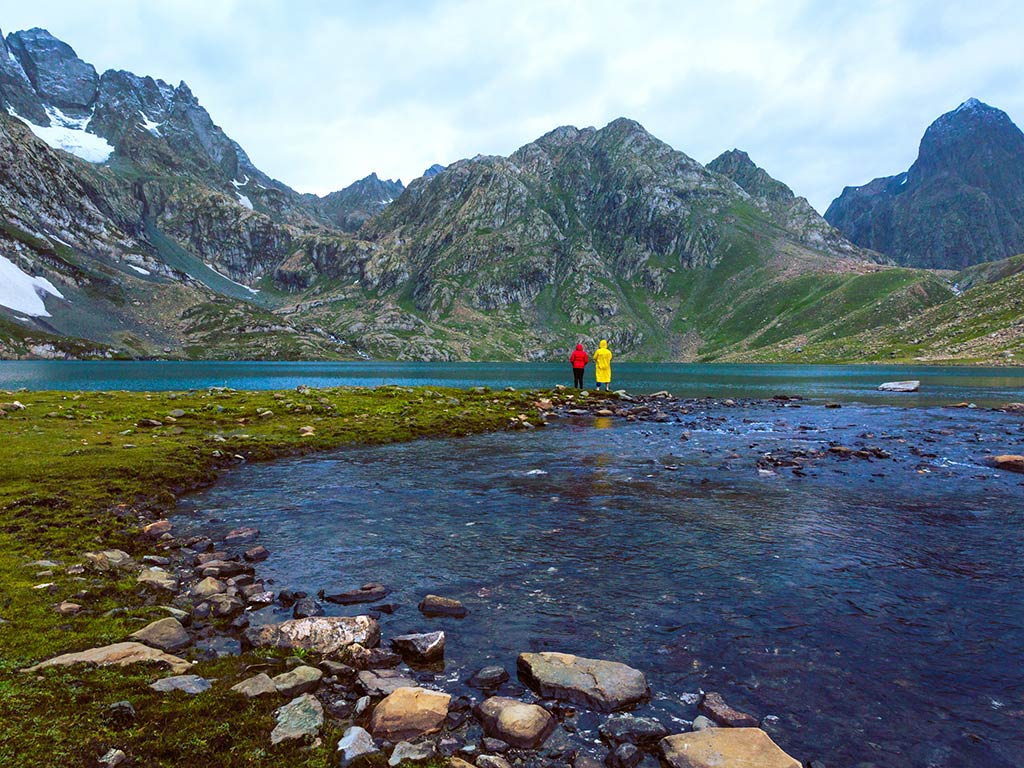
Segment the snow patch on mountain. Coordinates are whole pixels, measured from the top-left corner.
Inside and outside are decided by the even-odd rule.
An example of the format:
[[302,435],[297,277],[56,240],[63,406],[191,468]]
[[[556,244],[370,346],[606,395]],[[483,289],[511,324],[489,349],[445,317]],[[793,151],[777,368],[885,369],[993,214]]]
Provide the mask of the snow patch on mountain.
[[37,125],[19,115],[12,107],[8,107],[8,113],[21,120],[30,128],[35,135],[52,147],[72,154],[88,162],[100,164],[107,161],[115,148],[104,139],[94,134],[88,133],[85,129],[91,117],[75,118],[66,115],[56,107],[47,107],[46,112],[52,125],[46,127]]
[[44,295],[52,295],[58,298],[64,298],[57,288],[45,278],[28,275],[6,257],[0,256],[0,305],[33,317],[49,317],[43,299]]

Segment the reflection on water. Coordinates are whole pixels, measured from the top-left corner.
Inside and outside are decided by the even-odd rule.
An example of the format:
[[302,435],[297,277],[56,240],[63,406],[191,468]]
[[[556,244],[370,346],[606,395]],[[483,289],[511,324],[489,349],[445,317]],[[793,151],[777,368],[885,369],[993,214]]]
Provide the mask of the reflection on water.
[[[609,419],[598,432],[592,419],[570,420],[547,430],[359,449],[238,470],[216,487],[187,501],[188,524],[204,530],[256,524],[273,555],[260,569],[280,587],[337,592],[377,579],[395,587],[396,614],[382,618],[386,635],[442,627],[449,632],[447,679],[463,679],[487,661],[512,669],[521,650],[563,650],[625,661],[647,672],[656,696],[648,710],[666,722],[695,715],[679,696],[699,689],[720,691],[740,709],[781,718],[774,737],[795,756],[841,766],[1024,766],[1024,534],[1022,477],[988,471],[979,459],[1024,443],[1023,421],[992,413],[944,410],[784,408],[764,406],[737,409],[691,424],[635,424]],[[827,453],[795,474],[789,466],[758,471],[757,458],[834,445],[878,445],[891,459],[844,459]],[[414,606],[427,591],[461,598],[472,611],[465,621],[423,619]]]

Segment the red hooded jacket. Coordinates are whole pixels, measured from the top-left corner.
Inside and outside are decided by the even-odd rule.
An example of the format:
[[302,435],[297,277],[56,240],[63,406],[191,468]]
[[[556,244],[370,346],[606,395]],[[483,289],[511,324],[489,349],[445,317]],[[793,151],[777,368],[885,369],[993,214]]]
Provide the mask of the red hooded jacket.
[[575,350],[570,357],[570,362],[573,368],[579,368],[581,369],[585,367],[589,361],[589,357],[582,347],[582,344],[577,344]]

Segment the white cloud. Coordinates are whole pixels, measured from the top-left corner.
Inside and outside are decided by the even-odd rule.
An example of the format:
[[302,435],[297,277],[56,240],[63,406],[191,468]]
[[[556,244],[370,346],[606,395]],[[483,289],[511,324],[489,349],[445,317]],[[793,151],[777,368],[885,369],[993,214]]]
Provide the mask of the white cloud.
[[430,165],[476,154],[507,154],[559,124],[601,125],[621,115],[639,120],[655,135],[703,162],[736,145],[821,210],[846,186],[908,168],[927,123],[972,95],[1024,120],[1024,92],[1016,53],[1024,28],[1024,17],[1012,2],[868,2],[857,4],[818,2],[632,2],[453,0],[430,3],[357,3],[182,0],[160,4],[113,0],[100,15],[80,3],[41,0],[28,6],[11,2],[0,14],[8,29],[45,26],[101,69],[114,66],[176,82],[183,78],[211,114],[265,171],[300,190],[326,193],[371,172],[408,181]]

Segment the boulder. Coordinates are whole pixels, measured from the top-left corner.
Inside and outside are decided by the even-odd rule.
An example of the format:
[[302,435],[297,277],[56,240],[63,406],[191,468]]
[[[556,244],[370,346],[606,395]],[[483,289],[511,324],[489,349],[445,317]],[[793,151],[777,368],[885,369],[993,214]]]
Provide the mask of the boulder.
[[646,700],[650,695],[644,674],[622,663],[592,659],[557,652],[521,653],[516,664],[520,679],[544,697],[551,697],[573,702],[598,711],[609,712],[625,709]]
[[338,654],[354,643],[372,646],[380,641],[380,626],[374,619],[364,615],[353,617],[310,617],[250,628],[244,634],[246,641],[253,646],[292,649],[302,648],[327,656]]
[[387,739],[394,742],[411,739],[440,730],[448,713],[450,695],[417,687],[404,687],[396,690],[383,699],[375,708],[371,717],[370,731],[375,736]]
[[132,559],[129,554],[121,550],[114,549],[97,552],[87,552],[83,553],[83,557],[91,567],[97,570],[104,571],[131,567],[133,563]]
[[323,676],[322,671],[314,667],[303,665],[282,674],[275,676],[272,681],[278,692],[287,697],[294,697],[306,693],[311,693],[318,687]]
[[510,698],[495,696],[487,699],[475,708],[475,714],[483,726],[486,733],[516,748],[535,749],[543,743],[556,727],[556,719],[545,709],[537,705],[524,703]]
[[1024,473],[1024,455],[1003,454],[989,458],[989,462],[994,468],[998,469],[1020,473]]
[[292,612],[294,618],[298,619],[317,616],[323,616],[325,612],[322,606],[314,599],[310,597],[298,599],[294,604]]
[[504,668],[497,666],[488,666],[478,670],[466,683],[471,687],[483,690],[488,690],[497,688],[501,685],[509,680],[509,674]]
[[337,749],[341,754],[340,767],[345,768],[357,758],[377,753],[380,751],[369,732],[358,726],[351,726],[345,731],[343,737],[338,741]]
[[386,696],[401,688],[411,688],[416,686],[416,682],[396,670],[363,670],[358,673],[357,680],[360,688],[368,695],[375,697]]
[[168,617],[154,622],[128,636],[131,639],[170,653],[175,653],[187,647],[192,642],[189,634],[178,620],[172,617]]
[[315,737],[323,726],[324,720],[324,709],[318,699],[310,694],[304,694],[275,710],[276,725],[271,734],[271,744],[276,745],[284,741],[295,741]]
[[437,632],[410,634],[397,636],[391,640],[392,647],[408,662],[427,663],[442,660],[444,656],[445,642],[445,635],[443,631],[435,631]]
[[920,388],[920,380],[908,380],[906,381],[900,381],[888,382],[880,384],[877,389],[886,392],[917,392]]
[[638,717],[627,714],[620,714],[609,717],[599,728],[600,737],[613,746],[625,743],[629,743],[646,747],[653,747],[663,738],[669,735],[668,729],[655,719],[647,717]]
[[428,595],[419,603],[419,609],[426,617],[439,617],[444,616],[456,618],[463,618],[469,613],[461,602],[455,599],[433,595]]
[[181,691],[190,695],[195,695],[209,690],[212,684],[211,681],[196,675],[180,675],[160,679],[152,683],[148,686],[154,690],[160,692]]
[[378,583],[370,583],[364,585],[358,589],[331,595],[321,594],[321,598],[332,603],[344,605],[349,605],[370,602],[375,602],[384,598],[390,593],[389,589],[383,585]]
[[270,553],[264,545],[257,545],[257,546],[245,551],[243,556],[246,561],[251,562],[260,562],[267,559]]
[[190,593],[193,598],[198,601],[206,600],[215,595],[227,592],[227,585],[223,582],[211,576],[203,579],[199,582],[191,589]]
[[801,764],[778,747],[765,732],[757,728],[711,728],[706,730],[669,736],[659,743],[665,764],[672,768],[801,768]]
[[172,574],[159,567],[143,568],[138,577],[138,582],[142,585],[164,591],[175,592],[178,590],[178,581]]
[[157,662],[165,665],[175,672],[184,672],[191,666],[188,661],[138,642],[123,642],[79,652],[64,654],[50,659],[23,670],[25,672],[33,672],[52,667],[60,667],[78,664],[86,664],[96,666],[124,666],[144,662]]
[[403,763],[423,763],[432,760],[437,754],[437,749],[434,743],[429,741],[414,744],[407,741],[402,741],[397,744],[388,760],[388,765],[394,768]]
[[265,673],[262,672],[231,687],[231,690],[240,694],[250,699],[269,694],[275,694],[279,691],[273,680]]
[[699,711],[706,715],[720,725],[731,727],[759,727],[757,718],[734,709],[727,704],[721,694],[714,692],[705,693],[698,707]]

